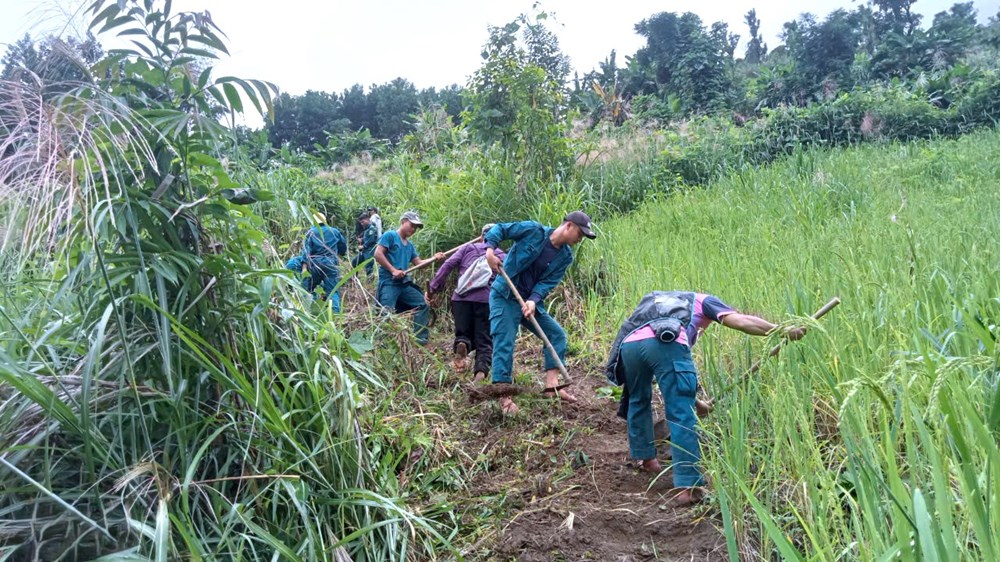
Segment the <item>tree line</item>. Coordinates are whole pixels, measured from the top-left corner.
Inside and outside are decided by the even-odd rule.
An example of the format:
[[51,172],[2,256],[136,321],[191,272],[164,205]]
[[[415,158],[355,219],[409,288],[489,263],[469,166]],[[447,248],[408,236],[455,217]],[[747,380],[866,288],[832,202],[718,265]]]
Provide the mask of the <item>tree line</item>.
[[[737,120],[747,119],[770,107],[801,106],[834,98],[841,93],[878,84],[907,83],[922,89],[941,107],[948,107],[983,72],[995,72],[1000,40],[1000,13],[979,25],[973,2],[958,3],[934,16],[928,28],[921,28],[922,16],[913,11],[914,0],[873,0],[852,10],[838,9],[821,19],[809,13],[783,24],[782,44],[770,48],[764,41],[755,9],[743,17],[749,39],[742,53],[736,51],[741,37],[721,21],[707,26],[693,13],[660,12],[635,24],[635,30],[647,43],[621,64],[615,50],[592,71],[570,77],[569,59],[560,51],[556,36],[545,26],[548,14],[523,15],[505,26],[491,27],[483,50],[484,64],[465,85],[420,89],[403,77],[367,88],[358,83],[340,93],[309,90],[300,96],[283,93],[275,100],[273,120],[264,125],[270,146],[324,155],[333,161],[344,161],[359,150],[375,151],[397,143],[417,128],[422,115],[466,124],[475,138],[486,141],[512,140],[510,124],[518,119],[512,87],[527,95],[542,95],[545,102],[534,107],[549,108],[557,122],[572,111],[587,117],[592,125],[607,121],[617,126],[634,117],[661,121],[730,111]],[[50,38],[37,43],[27,36],[9,48],[2,61],[4,78],[21,67],[49,77],[75,73],[64,53],[75,50],[81,60],[96,60],[101,51],[94,38],[64,42]],[[543,118],[538,127],[550,126],[542,114],[529,117]]]
[[922,16],[912,10],[915,0],[874,0],[853,10],[837,9],[821,19],[809,13],[783,24],[782,44],[769,50],[760,33],[761,22],[753,9],[744,16],[749,38],[741,58],[735,53],[740,37],[719,21],[706,27],[695,13],[660,13],[640,22],[634,27],[647,43],[619,67],[614,52],[595,70],[573,81],[573,95],[578,105],[599,114],[609,101],[594,91],[599,89],[632,101],[632,108],[660,117],[675,117],[729,110],[746,115],[783,105],[803,106],[813,102],[831,99],[842,92],[879,83],[938,80],[939,95],[977,70],[996,68],[994,56],[1000,46],[1000,13],[990,18],[988,25],[979,25],[973,2],[955,3],[950,9],[936,14],[927,30],[920,27]]

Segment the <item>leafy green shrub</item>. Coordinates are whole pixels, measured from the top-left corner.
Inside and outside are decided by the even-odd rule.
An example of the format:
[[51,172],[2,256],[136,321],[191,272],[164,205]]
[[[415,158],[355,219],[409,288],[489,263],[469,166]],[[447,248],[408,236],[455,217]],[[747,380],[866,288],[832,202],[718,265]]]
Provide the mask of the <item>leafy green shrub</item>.
[[[273,275],[264,243],[288,225],[300,224],[307,207],[345,205],[339,192],[318,190],[305,171],[280,166],[264,172],[228,169],[220,156],[231,134],[215,116],[242,110],[244,100],[264,112],[275,88],[260,81],[212,77],[213,60],[226,50],[208,13],[170,13],[170,4],[111,0],[92,4],[93,26],[135,38],[135,48],[109,52],[87,85],[54,99],[43,99],[33,84],[0,80],[0,102],[22,111],[0,113],[0,129],[9,132],[0,162],[0,204],[6,224],[17,224],[24,241],[0,297],[0,494],[2,559],[171,559],[404,560],[431,556],[447,547],[435,524],[408,511],[396,473],[379,471],[362,432],[361,387],[379,390],[385,387],[348,341],[337,316],[309,299],[294,280]],[[234,204],[223,194],[244,184],[267,196],[256,203]],[[52,132],[46,143],[36,144],[38,129]]]
[[361,129],[355,132],[348,131],[328,135],[327,145],[315,144],[315,156],[321,160],[329,167],[350,161],[354,157],[358,156],[368,161],[386,155],[389,151],[389,144],[386,140],[374,138],[368,129]]
[[981,126],[992,127],[1000,123],[1000,76],[994,75],[971,86],[967,95],[959,100],[954,109],[963,130],[967,130]]
[[641,122],[646,122],[665,123],[682,114],[679,98],[675,95],[669,95],[666,100],[662,100],[659,96],[650,94],[640,94],[633,97],[630,102],[635,119]]
[[659,156],[660,168],[657,174],[658,184],[662,186],[689,184],[694,185],[706,183],[725,174],[728,169],[740,167],[745,156],[743,150],[749,130],[735,126],[727,119],[704,117],[687,121],[681,131],[667,133],[667,147]]
[[845,93],[832,100],[803,107],[787,106],[764,110],[762,118],[737,128],[728,117],[703,117],[684,123],[677,132],[670,133],[671,144],[659,156],[658,185],[662,188],[680,184],[702,185],[723,176],[730,171],[767,164],[798,149],[847,146],[867,142],[907,141],[954,136],[981,126],[993,127],[1000,117],[1000,81],[991,78],[970,89],[969,95],[948,109],[941,109],[926,99],[900,87],[881,87]]

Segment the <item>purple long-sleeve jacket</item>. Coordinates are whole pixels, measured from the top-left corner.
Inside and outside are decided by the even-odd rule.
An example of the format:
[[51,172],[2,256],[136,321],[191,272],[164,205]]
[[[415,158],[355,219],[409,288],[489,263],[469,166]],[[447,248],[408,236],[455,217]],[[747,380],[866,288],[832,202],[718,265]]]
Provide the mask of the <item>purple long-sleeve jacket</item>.
[[[430,283],[430,289],[433,294],[441,291],[450,273],[457,267],[459,277],[480,257],[484,255],[488,246],[482,242],[465,245],[443,263]],[[485,303],[489,303],[490,283],[485,287],[473,290],[464,295],[452,294],[452,301],[463,301]],[[502,261],[505,257],[503,250],[497,249],[493,251]]]

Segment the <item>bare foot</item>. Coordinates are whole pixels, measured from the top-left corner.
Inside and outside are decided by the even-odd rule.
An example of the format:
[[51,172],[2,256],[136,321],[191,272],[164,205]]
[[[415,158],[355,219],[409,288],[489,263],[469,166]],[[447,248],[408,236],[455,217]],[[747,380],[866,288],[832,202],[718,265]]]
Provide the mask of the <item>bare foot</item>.
[[518,413],[519,407],[514,403],[512,399],[508,397],[500,398],[501,411],[506,415],[512,415]]
[[680,488],[678,493],[672,497],[669,501],[670,506],[675,508],[691,506],[701,502],[705,497],[705,489],[698,487],[691,487],[687,488]]
[[562,389],[558,391],[559,398],[563,401],[570,403],[574,403],[578,401],[578,399],[567,391],[566,389]]
[[707,401],[699,399],[696,399],[696,410],[698,418],[703,418],[709,415],[713,411],[714,407],[714,401],[710,400]]
[[662,470],[662,466],[656,458],[650,459],[642,460],[639,466],[640,470],[650,473],[655,474],[659,474]]
[[473,378],[473,384],[477,384],[485,380],[486,379],[486,375],[483,371],[479,371],[477,372],[476,372]]
[[565,389],[560,389],[557,391],[550,387],[543,390],[543,394],[548,395],[555,395],[556,391],[560,400],[564,402],[571,403],[575,403],[579,400]]
[[458,342],[455,346],[455,355],[452,364],[455,371],[463,371],[467,366],[468,347],[465,342]]

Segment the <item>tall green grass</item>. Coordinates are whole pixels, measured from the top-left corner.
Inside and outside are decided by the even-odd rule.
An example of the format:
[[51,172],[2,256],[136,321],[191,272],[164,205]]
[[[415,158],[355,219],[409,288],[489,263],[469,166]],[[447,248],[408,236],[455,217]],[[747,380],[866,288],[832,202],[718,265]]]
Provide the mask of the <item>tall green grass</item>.
[[[126,34],[141,37],[143,25],[155,28],[148,48],[167,52],[138,61],[105,60],[95,69],[93,84],[72,84],[59,97],[42,96],[39,80],[0,80],[0,216],[2,220],[0,304],[0,560],[398,560],[435,558],[450,552],[455,521],[424,507],[398,475],[399,461],[413,449],[388,430],[364,402],[389,395],[389,385],[347,336],[342,318],[308,296],[279,264],[288,257],[267,243],[279,232],[281,244],[299,238],[316,203],[300,173],[284,169],[260,173],[258,189],[287,185],[279,202],[254,206],[230,203],[225,191],[238,186],[220,155],[228,132],[203,109],[224,99],[219,91],[206,103],[207,67],[195,89],[182,50],[188,40],[224,51],[208,18],[178,15],[165,24],[170,4],[99,2],[91,7],[104,27],[136,23]],[[147,63],[164,66],[134,79],[106,82],[121,73],[150,68]],[[219,83],[237,111],[236,91],[229,78]],[[149,107],[149,99],[167,104],[187,97],[175,107]],[[413,423],[410,440],[423,438],[421,426]],[[158,86],[179,90],[145,97]],[[261,97],[269,96],[266,84],[257,83]],[[201,62],[212,54],[199,48]]]
[[775,167],[732,174],[706,188],[685,191],[626,217],[602,223],[595,249],[582,256],[578,281],[590,288],[585,329],[605,342],[643,294],[651,290],[689,289],[715,294],[740,310],[783,322],[800,322],[835,294],[844,304],[812,327],[806,339],[790,345],[753,377],[723,394],[772,343],[715,326],[696,347],[703,386],[719,400],[715,413],[705,421],[704,465],[712,477],[732,559],[875,560],[995,560],[1000,554],[1000,451],[997,440],[1000,418],[1000,356],[996,342],[1000,332],[1000,191],[999,134],[980,133],[954,140],[853,148],[845,151],[799,153]]

